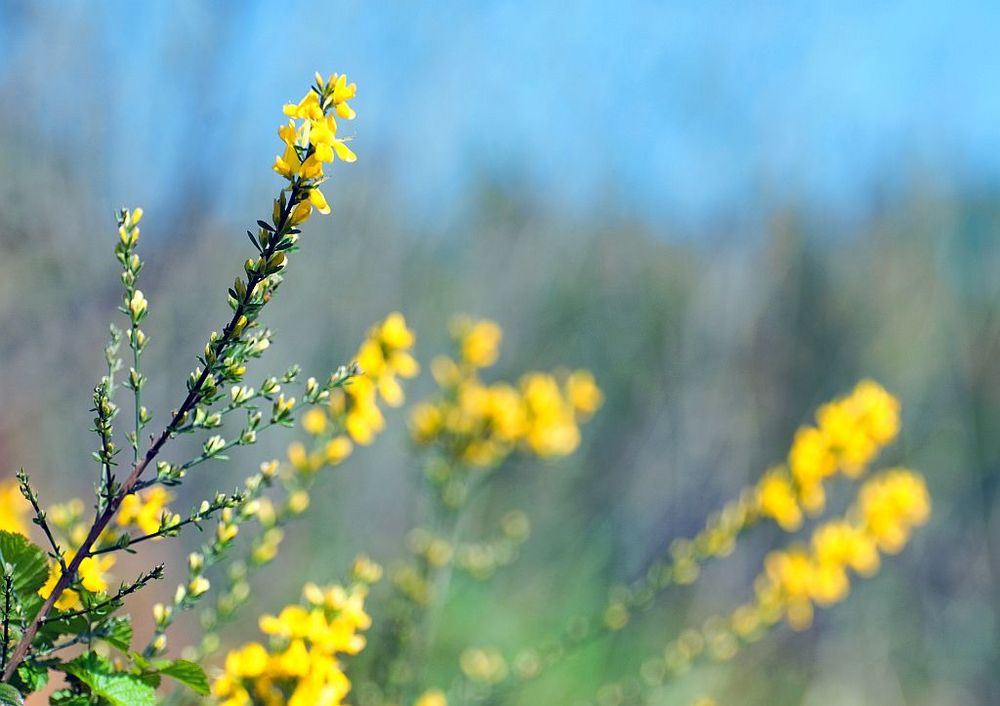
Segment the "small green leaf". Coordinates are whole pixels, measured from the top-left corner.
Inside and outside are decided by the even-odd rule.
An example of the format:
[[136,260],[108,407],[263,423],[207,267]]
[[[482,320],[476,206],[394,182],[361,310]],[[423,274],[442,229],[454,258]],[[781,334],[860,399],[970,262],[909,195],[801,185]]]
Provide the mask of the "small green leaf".
[[110,662],[91,652],[80,656],[60,668],[75,677],[83,684],[90,689],[91,693],[106,700],[112,706],[156,706],[155,690],[135,675],[122,672],[115,672]]
[[49,702],[50,706],[88,706],[90,702],[89,695],[76,693],[69,689],[63,689],[53,693],[49,698]]
[[123,652],[129,651],[133,635],[133,629],[130,618],[126,617],[111,619],[103,631],[105,633],[102,639]]
[[0,683],[0,706],[23,706],[24,702],[22,696],[18,690],[9,684],[4,683]]
[[19,689],[23,693],[32,694],[42,689],[48,682],[48,671],[50,664],[46,661],[37,661],[28,659],[24,661],[17,669],[15,676],[12,680],[12,685]]
[[157,664],[159,672],[174,679],[188,687],[199,695],[207,695],[209,691],[209,684],[206,674],[198,664],[185,660],[177,660],[163,665]]
[[19,534],[0,530],[0,565],[7,564],[13,565],[14,589],[17,594],[22,597],[34,594],[45,584],[49,576],[48,564],[45,553],[26,538]]

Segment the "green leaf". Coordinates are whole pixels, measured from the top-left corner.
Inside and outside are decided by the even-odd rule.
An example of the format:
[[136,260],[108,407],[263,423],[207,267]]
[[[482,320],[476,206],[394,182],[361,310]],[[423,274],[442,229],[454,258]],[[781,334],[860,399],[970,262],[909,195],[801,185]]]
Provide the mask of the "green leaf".
[[188,687],[199,695],[207,695],[209,691],[209,684],[206,674],[198,664],[185,660],[177,660],[164,665],[157,665],[159,672],[174,679]]
[[106,633],[102,639],[123,652],[129,651],[133,635],[133,629],[130,618],[126,617],[112,619],[102,631]]
[[68,689],[63,689],[53,693],[49,698],[49,702],[50,706],[88,706],[90,702],[90,697],[86,694],[80,694]]
[[17,669],[15,676],[12,680],[14,686],[16,687],[23,693],[31,694],[42,689],[48,682],[48,677],[49,661],[37,661],[28,659],[24,661]]
[[23,706],[24,702],[22,696],[18,690],[9,684],[4,683],[0,683],[0,706]]
[[62,618],[52,615],[50,620],[44,622],[38,632],[39,636],[53,643],[60,635],[79,635],[89,630],[91,626],[89,622],[82,616],[77,616]]
[[156,706],[155,690],[133,674],[121,672],[115,672],[110,662],[91,652],[85,654],[62,666],[62,670],[75,677],[95,695],[108,701],[111,706]]
[[49,576],[48,562],[45,554],[41,549],[30,542],[22,535],[5,531],[0,531],[0,563],[13,565],[14,589],[18,596],[27,596],[35,594],[46,582]]

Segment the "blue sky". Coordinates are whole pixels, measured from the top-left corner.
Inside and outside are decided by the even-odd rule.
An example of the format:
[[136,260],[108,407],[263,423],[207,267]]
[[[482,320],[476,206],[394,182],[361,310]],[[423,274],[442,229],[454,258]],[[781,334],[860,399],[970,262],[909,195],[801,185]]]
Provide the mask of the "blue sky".
[[[164,198],[179,175],[197,171],[199,159],[237,164],[232,185],[252,191],[258,174],[251,167],[271,160],[279,103],[297,97],[314,69],[345,70],[359,84],[358,119],[350,128],[370,178],[383,180],[387,198],[421,223],[435,224],[457,212],[483,174],[524,187],[535,199],[580,218],[608,214],[662,223],[711,223],[793,202],[848,212],[918,180],[946,190],[995,185],[1000,175],[1000,52],[996,47],[1000,5],[966,1],[741,3],[701,2],[562,3],[534,1],[494,2],[199,3],[171,2],[62,4],[10,4],[0,16],[0,35],[10,59],[0,67],[0,86],[16,107],[44,123],[46,150],[55,140],[105,166],[103,187],[117,195],[142,183],[144,200]],[[67,124],[53,125],[47,119],[68,114]]]

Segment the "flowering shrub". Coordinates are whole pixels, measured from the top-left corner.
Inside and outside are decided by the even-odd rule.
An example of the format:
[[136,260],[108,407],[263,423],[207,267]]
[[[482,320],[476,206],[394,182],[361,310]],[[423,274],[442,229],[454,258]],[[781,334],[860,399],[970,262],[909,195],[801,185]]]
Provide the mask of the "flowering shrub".
[[[600,703],[642,702],[698,659],[727,659],[783,621],[798,631],[812,624],[814,610],[846,599],[852,582],[877,573],[884,555],[898,553],[929,515],[930,499],[921,476],[903,467],[871,473],[875,458],[899,433],[899,403],[877,383],[863,380],[849,395],[821,407],[814,423],[797,431],[786,462],[772,468],[709,519],[693,539],[677,539],[637,582],[610,588],[604,611],[547,642],[509,655],[470,636],[448,683],[428,683],[426,662],[435,641],[434,620],[456,571],[483,582],[514,561],[530,534],[531,520],[520,508],[507,507],[486,536],[466,537],[461,521],[476,490],[498,475],[506,462],[569,456],[581,445],[582,426],[602,407],[603,395],[589,370],[531,371],[509,381],[492,379],[489,371],[499,359],[502,332],[495,322],[458,316],[451,324],[453,350],[430,361],[436,390],[409,410],[411,445],[423,468],[424,511],[406,536],[407,558],[387,568],[360,554],[340,584],[303,586],[302,601],[259,619],[260,639],[224,652],[222,631],[249,599],[252,576],[275,560],[290,524],[309,509],[317,476],[373,442],[386,425],[383,409],[405,404],[404,382],[421,372],[413,351],[415,337],[402,314],[392,313],[372,327],[352,361],[323,376],[304,379],[297,365],[252,385],[246,379],[248,361],[263,357],[273,340],[260,315],[278,291],[312,213],[331,212],[323,187],[333,163],[356,161],[337,123],[354,118],[355,86],[337,74],[316,81],[300,102],[284,106],[288,121],[277,130],[283,147],[272,168],[284,181],[267,218],[248,234],[254,252],[227,293],[233,316],[204,346],[176,408],[146,446],[141,442],[154,418],[141,397],[148,378],[141,361],[149,340],[142,327],[151,303],[138,287],[141,209],[119,211],[115,255],[121,267],[123,329],[112,324],[105,352],[106,371],[92,391],[98,479],[92,512],[81,498],[45,506],[25,472],[0,485],[0,538],[2,626],[0,705],[21,704],[24,696],[44,691],[56,706],[178,704],[208,700],[227,706],[336,706],[340,704],[429,706],[504,701],[584,644],[621,631],[670,587],[694,584],[704,563],[729,555],[748,531],[767,522],[803,539],[770,552],[746,601],[674,636],[634,674],[602,688]],[[124,581],[114,574],[120,553],[155,554],[157,543],[208,525],[207,541],[187,558],[186,575],[169,600],[153,606],[147,644],[136,645],[128,597],[163,577],[162,564]],[[178,508],[175,490],[201,464],[224,461],[233,447],[253,445],[274,427],[302,430],[283,460],[266,460],[233,493],[217,493],[190,509]],[[202,629],[199,641],[174,652],[167,636],[179,613],[198,609]],[[858,484],[855,499],[843,513],[828,511],[827,490],[834,483]],[[200,452],[180,462],[163,459],[163,450],[179,435],[198,438]],[[125,433],[120,432],[120,397],[131,397]]]

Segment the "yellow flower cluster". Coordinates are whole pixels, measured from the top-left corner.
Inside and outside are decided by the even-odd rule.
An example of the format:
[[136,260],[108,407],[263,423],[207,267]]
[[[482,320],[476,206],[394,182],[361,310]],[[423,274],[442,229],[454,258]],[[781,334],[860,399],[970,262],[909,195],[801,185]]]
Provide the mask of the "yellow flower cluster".
[[27,536],[28,532],[26,521],[29,506],[20,492],[19,485],[14,479],[0,483],[0,530],[16,533]]
[[[325,178],[323,165],[338,159],[347,162],[355,162],[356,156],[347,146],[345,140],[337,136],[338,126],[337,119],[353,120],[355,112],[347,103],[356,95],[356,85],[347,81],[346,75],[332,74],[327,81],[317,72],[315,84],[298,104],[286,104],[283,111],[289,118],[288,123],[279,127],[278,134],[285,146],[283,154],[275,158],[274,171],[289,180],[292,186],[307,191],[307,198],[294,205],[290,220],[294,226],[309,219],[314,208],[322,214],[328,214],[330,209],[325,197],[318,187]],[[280,202],[275,203],[276,212],[280,209]]]
[[173,517],[166,506],[173,498],[171,493],[161,486],[154,486],[142,493],[132,493],[123,498],[116,521],[118,526],[124,528],[135,526],[144,534],[152,534],[159,531],[165,512],[168,520]]
[[327,465],[338,465],[352,453],[354,444],[368,445],[384,429],[385,421],[379,405],[379,400],[392,407],[399,407],[405,400],[400,378],[413,378],[419,371],[419,366],[411,352],[416,339],[401,313],[395,311],[370,329],[356,356],[362,374],[355,377],[345,387],[332,390],[327,408],[314,408],[305,414],[302,421],[303,429],[314,439],[311,452],[299,441],[288,447],[288,459],[292,467],[300,473],[312,473]]
[[[693,660],[703,655],[719,660],[729,659],[745,644],[758,639],[782,619],[798,630],[811,625],[815,608],[829,606],[843,600],[849,593],[852,577],[870,577],[878,571],[884,554],[900,552],[914,529],[927,521],[930,513],[930,497],[923,477],[909,469],[895,468],[878,473],[861,484],[855,499],[843,516],[826,519],[813,529],[807,546],[797,545],[767,554],[762,573],[754,583],[754,598],[726,614],[712,615],[701,624],[684,630],[666,646],[662,656],[643,662],[642,678],[650,686],[689,669]],[[820,514],[825,508],[823,482],[838,472],[853,479],[861,476],[880,449],[899,433],[899,403],[875,382],[862,381],[850,395],[823,406],[817,413],[817,425],[799,429],[787,465],[773,468],[757,483],[708,519],[704,529],[693,539],[672,542],[669,560],[653,563],[644,579],[613,590],[603,617],[605,629],[620,630],[630,621],[630,611],[649,608],[653,597],[669,584],[691,584],[698,578],[701,561],[730,553],[740,534],[763,518],[771,518],[789,533],[801,529],[805,514]]]
[[505,382],[486,384],[479,378],[479,371],[494,364],[498,358],[501,330],[493,321],[459,318],[451,328],[457,352],[457,360],[442,355],[432,362],[432,372],[442,391],[437,397],[416,405],[411,416],[412,438],[420,445],[438,444],[452,459],[474,466],[484,467],[499,464],[519,446],[541,457],[566,455],[576,450],[580,440],[579,423],[589,418],[602,404],[602,395],[591,374],[583,370],[562,375],[534,372],[523,376],[517,387]]
[[[92,593],[102,593],[108,590],[108,572],[116,562],[116,556],[109,554],[87,557],[82,560],[79,566],[77,578],[83,589]],[[78,592],[67,588],[60,595],[55,604],[56,608],[62,610],[78,610],[82,605]],[[38,591],[38,595],[44,599],[48,598],[62,574],[59,564],[54,563],[50,565],[48,580]],[[73,553],[69,553],[64,559],[68,563],[73,557]]]
[[859,514],[863,521],[864,529],[875,541],[881,551],[891,554],[898,553],[906,545],[912,529],[925,523],[929,517],[931,506],[930,496],[923,478],[917,474],[906,469],[892,469],[869,481],[861,488],[858,501]]
[[798,547],[769,554],[765,562],[765,571],[757,585],[757,606],[773,620],[785,617],[793,628],[803,629],[812,623],[813,605],[828,606],[846,599],[850,586],[849,571],[861,576],[872,576],[880,567],[880,552],[895,553],[901,550],[908,540],[913,528],[926,522],[930,512],[930,498],[923,478],[911,470],[896,468],[867,480],[860,489],[857,502],[843,519],[831,520],[815,528],[809,548]]
[[[347,588],[337,585],[322,588],[314,584],[307,584],[304,589],[305,605],[296,604],[285,607],[277,616],[266,615],[260,618],[260,630],[269,637],[269,645],[253,642],[229,653],[226,658],[224,672],[213,683],[212,692],[224,706],[340,706],[351,687],[340,660],[340,655],[355,655],[365,647],[365,638],[360,632],[371,626],[371,619],[363,608],[369,585],[361,580]],[[375,571],[368,561],[364,569],[369,576]]]
[[820,407],[816,415],[816,425],[803,426],[796,433],[786,466],[779,466],[768,471],[758,485],[758,503],[760,512],[789,532],[801,528],[803,513],[818,514],[825,506],[824,481],[838,472],[852,478],[858,478],[882,448],[897,436],[900,423],[899,402],[875,381],[864,380],[848,395]]

